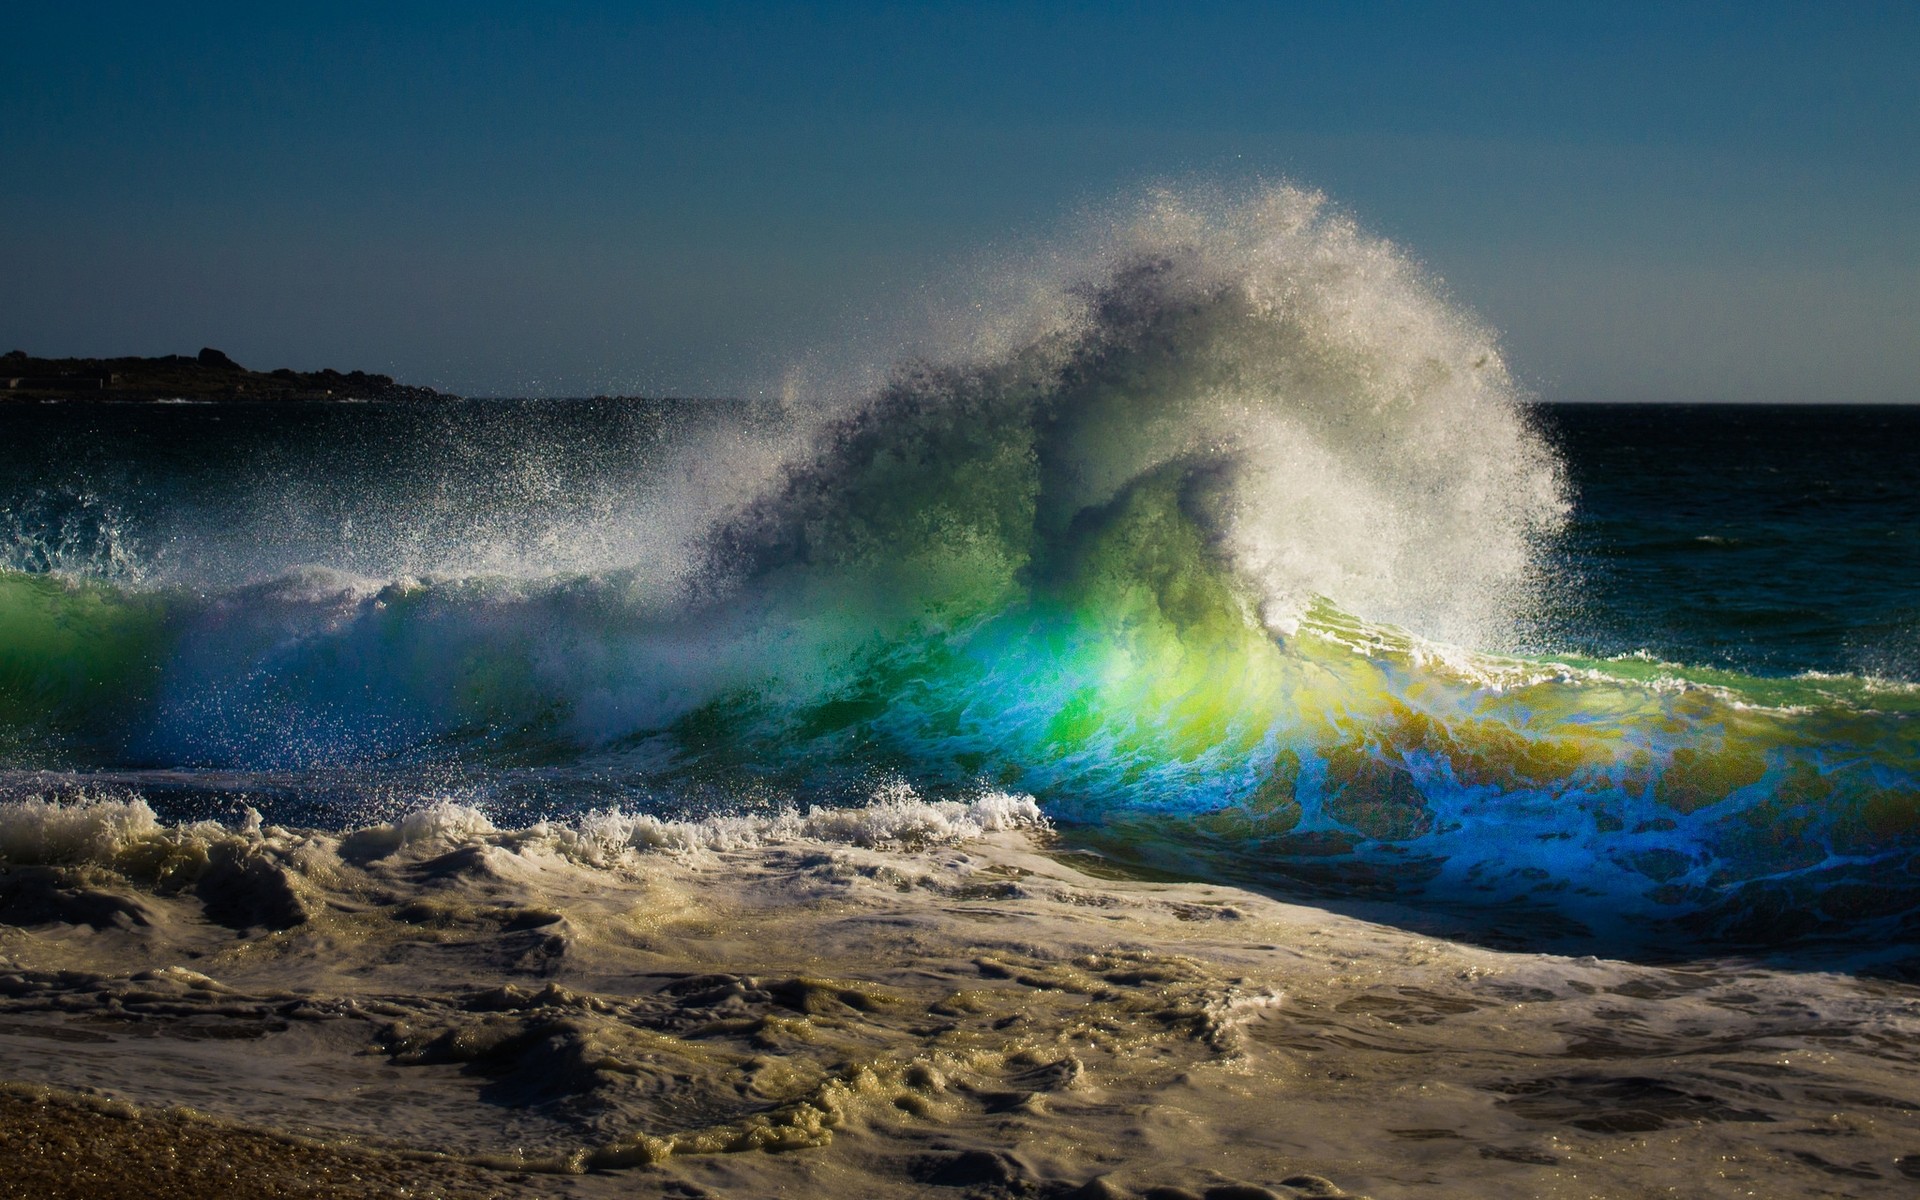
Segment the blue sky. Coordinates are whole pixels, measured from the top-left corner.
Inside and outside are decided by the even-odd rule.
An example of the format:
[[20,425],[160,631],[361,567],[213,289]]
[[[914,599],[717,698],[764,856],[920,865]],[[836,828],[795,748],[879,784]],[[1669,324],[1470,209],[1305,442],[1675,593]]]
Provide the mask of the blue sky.
[[1024,245],[1152,183],[1286,178],[1320,188],[1426,263],[1495,328],[1526,381],[1548,399],[1920,401],[1920,4],[506,5],[185,6],[45,5],[14,14],[0,46],[0,262],[0,341],[41,354],[168,353],[214,344],[251,366],[364,367],[472,393],[741,393],[776,375],[783,359],[832,342],[988,248]]

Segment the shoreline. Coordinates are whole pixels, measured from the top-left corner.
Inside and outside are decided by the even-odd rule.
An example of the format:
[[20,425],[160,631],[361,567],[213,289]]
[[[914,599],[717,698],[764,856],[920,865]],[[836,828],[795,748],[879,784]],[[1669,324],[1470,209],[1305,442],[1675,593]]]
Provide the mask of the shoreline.
[[1651,1197],[1681,1169],[1699,1195],[1904,1195],[1920,1172],[1920,1107],[1909,1092],[1920,1032],[1920,988],[1729,961],[1660,966],[1474,948],[1217,884],[1096,877],[1079,870],[1015,810],[898,802],[803,829],[678,824],[500,830],[449,804],[413,821],[335,835],[267,828],[69,822],[28,848],[17,808],[6,830],[0,935],[0,1078],[294,1135],[314,1153],[448,1154],[446,1196],[471,1173],[501,1194],[995,1196],[1285,1196]]

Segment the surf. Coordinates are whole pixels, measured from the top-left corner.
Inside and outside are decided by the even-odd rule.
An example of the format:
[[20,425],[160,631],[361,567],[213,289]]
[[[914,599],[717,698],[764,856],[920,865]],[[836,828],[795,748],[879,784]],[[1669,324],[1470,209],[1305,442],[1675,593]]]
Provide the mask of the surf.
[[[648,444],[646,468],[623,473],[603,449],[584,489],[554,481],[574,448],[528,436],[519,466],[451,501],[401,468],[327,495],[329,522],[277,523],[274,505],[254,503],[222,554],[193,553],[207,506],[180,505],[190,531],[148,562],[103,502],[15,508],[12,567],[0,577],[0,751],[17,771],[398,772],[457,762],[497,773],[547,771],[576,807],[602,792],[658,806],[858,802],[889,777],[944,795],[992,786],[1032,793],[1059,827],[1112,855],[1289,888],[1542,912],[1593,925],[1657,920],[1730,940],[1896,929],[1917,906],[1914,695],[1870,680],[1782,680],[1529,647],[1530,620],[1580,580],[1555,573],[1571,500],[1564,469],[1486,329],[1411,260],[1312,192],[1282,187],[1237,197],[1159,192],[1011,290],[1020,301],[956,319],[913,360],[823,374],[875,386],[789,387],[779,402],[717,410]],[[507,446],[478,416],[463,445]]]

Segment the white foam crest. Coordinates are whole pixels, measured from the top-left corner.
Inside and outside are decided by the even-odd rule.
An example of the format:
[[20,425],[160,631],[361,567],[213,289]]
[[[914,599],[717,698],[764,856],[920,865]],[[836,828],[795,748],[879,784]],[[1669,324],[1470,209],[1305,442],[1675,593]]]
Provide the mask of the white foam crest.
[[[436,850],[483,844],[521,847],[545,844],[567,857],[592,865],[606,866],[632,851],[686,855],[751,849],[774,844],[804,842],[905,849],[962,844],[999,831],[1050,829],[1050,824],[1031,795],[990,790],[964,801],[928,800],[904,782],[879,788],[868,805],[850,808],[792,808],[773,813],[680,819],[606,809],[519,829],[500,829],[480,808],[448,798],[434,798],[392,822],[340,833],[360,852],[383,856],[409,849]],[[205,820],[178,825],[162,824],[144,798],[82,796],[59,798],[34,797],[0,802],[0,863],[116,866],[143,847],[182,849],[234,840],[258,846],[263,838],[283,840],[308,836],[277,828],[263,830],[258,812],[250,811],[236,827]]]
[[991,790],[966,801],[927,801],[906,783],[891,783],[878,790],[868,805],[852,808],[787,809],[777,813],[680,819],[602,810],[546,831],[564,854],[601,865],[628,851],[660,851],[682,854],[750,849],[775,843],[816,842],[875,848],[918,848],[933,845],[959,845],[995,832],[1024,829],[1045,830],[1051,826],[1032,796]]
[[1296,615],[1317,595],[1374,620],[1405,625],[1431,637],[1483,646],[1501,641],[1530,584],[1539,541],[1562,523],[1568,508],[1559,466],[1523,418],[1520,392],[1502,361],[1493,333],[1445,298],[1431,278],[1389,242],[1364,233],[1316,192],[1282,186],[1234,204],[1162,193],[1127,234],[1137,254],[1179,261],[1163,303],[1184,299],[1211,306],[1185,353],[1197,366],[1168,406],[1188,445],[1224,464],[1230,478],[1224,525],[1226,548],[1245,574],[1259,582],[1270,624]]
[[[1211,479],[1208,498],[1219,543],[1256,590],[1268,626],[1282,632],[1317,595],[1370,619],[1404,625],[1431,637],[1489,648],[1505,644],[1540,583],[1534,571],[1541,544],[1562,526],[1570,508],[1559,464],[1524,414],[1524,395],[1503,362],[1494,333],[1447,298],[1435,279],[1388,241],[1368,234],[1317,191],[1278,185],[1238,196],[1200,190],[1164,190],[1057,253],[1024,256],[938,320],[894,378],[893,389],[916,390],[915,374],[933,366],[929,387],[1017,389],[1035,394],[1043,471],[1042,529],[1061,529],[1153,472],[1179,465]],[[836,381],[873,377],[852,370],[822,375]]]
[[0,861],[16,864],[61,864],[110,863],[132,842],[160,835],[164,831],[151,807],[141,798],[84,796],[66,801],[36,797],[0,802]]
[[1799,673],[1795,678],[1813,683],[1833,683],[1854,684],[1862,687],[1871,693],[1894,695],[1920,695],[1920,682],[1888,677],[1868,672],[1858,673],[1838,673],[1811,670]]
[[393,828],[398,846],[469,841],[497,831],[493,822],[479,809],[450,800],[442,799],[408,813]]

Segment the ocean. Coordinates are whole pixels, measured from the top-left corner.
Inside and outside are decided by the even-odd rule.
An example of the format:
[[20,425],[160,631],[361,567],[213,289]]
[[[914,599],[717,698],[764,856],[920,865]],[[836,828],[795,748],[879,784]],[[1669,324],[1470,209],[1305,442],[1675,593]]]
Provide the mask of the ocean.
[[1309,1195],[1656,1195],[1662,1162],[1712,1166],[1701,1195],[1895,1194],[1920,1172],[1911,1069],[1920,954],[1920,407],[1540,404],[1507,374],[1496,339],[1395,250],[1286,189],[1235,209],[1167,206],[1034,283],[1027,300],[895,362],[771,399],[20,405],[0,413],[0,856],[5,862],[0,1024],[103,1038],[56,1059],[0,1037],[0,1074],[33,1083],[201,1110],[387,1153],[433,1147],[511,1191],[535,1177],[729,1193],[1127,1195],[1155,1186]]

